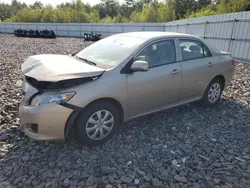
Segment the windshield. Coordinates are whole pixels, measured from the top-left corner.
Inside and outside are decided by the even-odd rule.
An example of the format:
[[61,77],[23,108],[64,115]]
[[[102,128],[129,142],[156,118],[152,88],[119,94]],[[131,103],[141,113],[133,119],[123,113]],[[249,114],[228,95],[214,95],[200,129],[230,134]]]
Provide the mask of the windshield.
[[76,55],[77,57],[86,59],[96,64],[96,66],[103,68],[111,68],[119,64],[124,60],[140,45],[144,42],[145,42],[145,39],[128,36],[116,35],[114,36],[108,37],[101,40],[87,47],[81,51],[77,54]]

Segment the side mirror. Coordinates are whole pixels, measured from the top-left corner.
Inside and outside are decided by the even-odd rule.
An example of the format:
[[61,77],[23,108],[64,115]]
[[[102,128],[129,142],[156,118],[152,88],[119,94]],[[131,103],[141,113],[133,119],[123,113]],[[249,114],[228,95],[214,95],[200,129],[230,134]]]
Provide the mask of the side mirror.
[[149,66],[147,61],[144,61],[138,60],[134,62],[133,63],[131,66],[131,70],[134,71],[148,71],[149,70]]

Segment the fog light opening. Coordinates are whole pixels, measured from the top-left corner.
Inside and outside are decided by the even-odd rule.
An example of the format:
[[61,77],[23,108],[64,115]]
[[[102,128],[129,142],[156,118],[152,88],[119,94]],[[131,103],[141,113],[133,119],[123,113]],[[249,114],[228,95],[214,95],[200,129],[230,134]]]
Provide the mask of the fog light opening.
[[32,132],[37,133],[38,133],[38,125],[36,124],[31,124],[31,128]]

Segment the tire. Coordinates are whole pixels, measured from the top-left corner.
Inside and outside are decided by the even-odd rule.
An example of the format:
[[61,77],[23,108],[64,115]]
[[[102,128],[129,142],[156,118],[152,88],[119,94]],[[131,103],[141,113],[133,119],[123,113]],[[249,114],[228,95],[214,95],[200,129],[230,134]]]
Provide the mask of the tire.
[[218,104],[220,101],[221,95],[223,91],[223,84],[221,80],[217,78],[214,78],[209,84],[205,91],[202,99],[201,102],[202,105],[205,106],[209,107]]
[[[121,115],[120,115],[118,110],[112,103],[104,101],[100,101],[94,103],[89,106],[81,113],[76,122],[76,135],[78,142],[84,145],[91,146],[102,144],[112,137],[117,130],[121,124]],[[101,115],[102,120],[98,121],[98,115]],[[101,137],[101,132],[103,132],[104,137]],[[106,120],[104,117],[107,115]],[[112,120],[113,117],[113,122]],[[89,131],[86,130],[88,129]]]

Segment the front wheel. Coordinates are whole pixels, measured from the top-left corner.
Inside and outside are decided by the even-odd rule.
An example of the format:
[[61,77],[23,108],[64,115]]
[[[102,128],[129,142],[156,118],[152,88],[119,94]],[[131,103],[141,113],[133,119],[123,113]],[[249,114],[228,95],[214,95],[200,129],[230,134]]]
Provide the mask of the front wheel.
[[212,80],[205,91],[204,95],[201,101],[202,105],[207,106],[212,106],[217,104],[218,102],[219,104],[220,99],[223,89],[223,85],[220,79],[215,79],[213,80]]
[[76,123],[76,133],[77,139],[80,143],[91,146],[94,145],[101,144],[103,143],[113,136],[117,129],[120,125],[121,123],[120,119],[120,115],[118,111],[114,105],[110,103],[104,101],[101,101],[94,103],[86,108],[80,115]]

